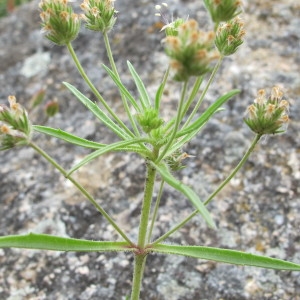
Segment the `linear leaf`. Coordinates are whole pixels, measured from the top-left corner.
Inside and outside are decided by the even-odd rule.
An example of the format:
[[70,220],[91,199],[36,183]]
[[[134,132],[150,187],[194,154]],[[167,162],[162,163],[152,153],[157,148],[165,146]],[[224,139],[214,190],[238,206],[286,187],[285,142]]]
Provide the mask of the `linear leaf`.
[[168,67],[161,83],[156,93],[155,98],[155,108],[157,112],[159,112],[161,100],[165,87],[169,74],[170,70],[170,67]]
[[127,60],[127,64],[131,74],[133,78],[140,95],[142,104],[144,109],[148,107],[151,107],[151,104],[149,96],[145,87],[141,79],[131,63],[128,61]]
[[240,92],[239,90],[233,90],[217,99],[208,109],[206,109],[204,113],[202,113],[200,117],[189,126],[185,128],[177,133],[176,137],[180,137],[191,132],[195,130],[200,130],[203,125],[210,119],[213,114],[217,112],[220,107],[232,97]]
[[84,139],[59,129],[55,129],[50,127],[35,125],[33,125],[33,129],[38,132],[46,134],[63,140],[76,145],[88,148],[97,149],[99,149],[107,145],[103,144],[102,144]]
[[185,185],[174,177],[170,172],[166,164],[161,163],[157,165],[153,163],[152,164],[157,170],[160,174],[163,179],[171,186],[182,193],[183,194],[191,201],[193,205],[199,212],[203,217],[210,227],[211,227],[215,229],[216,227],[214,222],[209,213],[207,209],[203,203],[199,198],[195,192],[189,187]]
[[130,246],[127,242],[101,241],[94,241],[86,240],[55,236],[43,234],[38,234],[30,233],[26,235],[18,235],[0,236],[0,248],[15,248],[38,249],[46,250],[65,251],[95,252],[100,251],[131,251],[127,248]]
[[161,253],[181,255],[200,259],[211,260],[226,263],[238,265],[252,266],[264,268],[274,269],[281,270],[300,271],[300,264],[298,264],[282,260],[264,256],[247,253],[240,251],[209,247],[199,246],[189,246],[175,245],[159,244],[155,244],[151,250],[155,252]]
[[72,174],[75,171],[84,165],[88,163],[94,159],[108,152],[117,150],[120,151],[125,151],[127,146],[141,143],[149,141],[147,140],[149,139],[138,138],[134,139],[117,142],[106,146],[100,149],[93,152],[85,157],[84,159],[74,166],[71,169],[68,173],[68,175]]
[[141,110],[138,104],[134,98],[122,83],[119,78],[115,75],[113,71],[103,64],[102,65],[103,67],[115,83],[119,89],[121,93],[122,94],[127,98],[134,108],[135,108],[136,112],[141,112]]
[[101,109],[98,105],[89,99],[79,91],[73,86],[71,84],[64,82],[64,84],[76,97],[80,102],[84,105],[101,121],[117,135],[122,139],[126,139],[131,138],[128,134],[109,118]]

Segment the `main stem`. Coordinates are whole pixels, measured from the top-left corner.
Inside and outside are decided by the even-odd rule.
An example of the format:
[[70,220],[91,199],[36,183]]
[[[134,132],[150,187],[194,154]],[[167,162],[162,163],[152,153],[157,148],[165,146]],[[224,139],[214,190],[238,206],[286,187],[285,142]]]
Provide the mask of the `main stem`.
[[135,260],[133,278],[132,292],[131,296],[131,300],[138,300],[139,298],[142,280],[147,256],[145,253],[145,248],[147,240],[147,235],[149,219],[149,215],[150,215],[153,192],[156,174],[156,170],[151,166],[149,162],[146,163],[147,168],[147,172],[145,181],[144,196],[141,213],[139,229],[138,242],[137,247],[138,249],[135,254]]

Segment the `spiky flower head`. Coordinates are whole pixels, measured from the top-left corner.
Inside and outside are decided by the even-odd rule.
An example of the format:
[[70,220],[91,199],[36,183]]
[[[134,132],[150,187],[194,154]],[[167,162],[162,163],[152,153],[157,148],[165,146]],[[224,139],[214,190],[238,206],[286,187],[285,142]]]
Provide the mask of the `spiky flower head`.
[[284,93],[277,87],[273,87],[271,93],[269,97],[266,96],[265,90],[258,90],[257,98],[253,101],[255,102],[247,108],[247,115],[244,119],[245,122],[249,127],[252,131],[260,135],[269,134],[277,134],[285,132],[289,121],[288,113],[289,107],[289,102],[282,99]]
[[112,29],[116,21],[116,17],[115,16],[117,12],[114,7],[113,0],[84,0],[80,6],[84,13],[84,19],[86,22],[86,27],[91,30],[99,31],[103,33],[108,32]]
[[204,32],[200,30],[197,21],[190,19],[179,25],[177,35],[173,35],[167,36],[164,40],[166,54],[171,58],[170,65],[174,73],[174,79],[178,81],[185,81],[192,76],[202,76],[210,70],[210,63],[215,59],[219,58],[219,54],[213,48],[213,42],[215,36],[213,32]]
[[77,36],[80,29],[80,16],[74,13],[72,7],[68,4],[68,0],[42,0],[39,5],[41,10],[40,17],[42,21],[42,30],[45,34],[46,38],[58,45],[65,45],[69,43],[74,40]]
[[234,18],[239,14],[241,13],[241,1],[235,0],[204,0],[204,3],[206,8],[209,12],[212,19],[214,23],[218,24],[222,22],[226,22]]
[[218,27],[215,40],[215,44],[219,51],[221,55],[226,56],[232,55],[232,54],[236,52],[238,48],[243,42],[243,38],[245,34],[245,32],[243,28],[244,24],[239,17],[237,17],[227,22],[222,24]]
[[10,106],[0,105],[0,150],[4,150],[9,149],[15,146],[24,145],[28,144],[30,142],[32,130],[31,124],[28,118],[28,115],[26,111],[20,104],[16,102],[16,98],[13,96],[9,96],[8,99]]

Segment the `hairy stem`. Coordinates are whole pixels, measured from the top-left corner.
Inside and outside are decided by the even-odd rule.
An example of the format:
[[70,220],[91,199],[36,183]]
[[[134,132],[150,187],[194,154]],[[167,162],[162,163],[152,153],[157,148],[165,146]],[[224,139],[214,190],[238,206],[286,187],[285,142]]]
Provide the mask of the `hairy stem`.
[[142,281],[147,255],[137,255],[135,256],[134,265],[133,282],[132,287],[131,300],[139,300]]
[[140,291],[141,287],[144,270],[147,255],[144,252],[147,240],[147,235],[149,219],[153,194],[154,185],[156,176],[156,170],[151,166],[149,162],[146,163],[147,167],[144,192],[144,196],[141,213],[140,220],[138,240],[137,248],[139,249],[135,254],[135,260],[133,278],[132,292],[131,296],[131,300],[139,300]]
[[146,176],[144,192],[144,196],[141,213],[139,229],[138,242],[138,246],[142,249],[145,247],[147,234],[150,213],[154,186],[156,174],[156,169],[154,168],[147,162],[147,172]]

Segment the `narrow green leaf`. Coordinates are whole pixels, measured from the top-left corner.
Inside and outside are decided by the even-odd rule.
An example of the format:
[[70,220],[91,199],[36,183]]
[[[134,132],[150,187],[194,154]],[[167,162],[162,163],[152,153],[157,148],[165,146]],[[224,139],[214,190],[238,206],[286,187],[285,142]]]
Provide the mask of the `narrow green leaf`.
[[203,76],[201,76],[196,78],[194,85],[189,97],[184,106],[184,108],[182,112],[182,119],[186,114],[186,113],[190,107],[191,104],[194,100],[196,96],[199,91],[201,85],[203,81]]
[[26,235],[18,235],[0,236],[0,248],[15,248],[36,249],[62,251],[91,252],[106,251],[131,251],[129,243],[125,242],[103,241],[94,241],[62,237],[43,234],[38,234],[30,233]]
[[155,108],[158,113],[160,109],[160,107],[161,99],[164,91],[167,80],[169,75],[170,69],[170,67],[168,67],[161,83],[156,93],[155,98]]
[[76,97],[80,102],[84,105],[101,121],[117,135],[124,140],[130,138],[132,137],[122,129],[109,118],[101,109],[97,104],[93,102],[84,95],[73,86],[69,83],[63,82],[63,83]]
[[165,86],[164,82],[162,83],[161,83],[156,93],[155,100],[155,107],[156,111],[159,111],[161,100],[161,99]]
[[35,125],[33,125],[33,129],[38,132],[46,134],[63,140],[76,145],[88,148],[97,149],[99,149],[105,147],[106,145],[84,139],[64,131],[59,129],[55,129],[50,127]]
[[189,126],[181,130],[177,133],[176,138],[180,137],[189,133],[196,130],[200,130],[203,125],[210,119],[213,114],[217,112],[222,105],[228,101],[232,97],[240,92],[239,90],[233,90],[217,99],[208,109],[206,109],[204,113],[202,113],[200,117]]
[[130,72],[133,78],[140,95],[141,99],[141,102],[144,109],[148,107],[151,107],[151,102],[149,96],[145,87],[141,79],[131,63],[128,61],[127,60],[127,64]]
[[166,164],[161,163],[157,165],[151,162],[152,164],[157,170],[160,174],[163,179],[171,186],[182,193],[183,194],[190,200],[193,205],[199,212],[203,217],[210,227],[216,229],[216,226],[207,209],[203,203],[199,198],[195,192],[189,187],[185,185],[174,177],[170,172]]
[[200,246],[189,246],[175,245],[159,244],[155,244],[151,250],[155,252],[162,253],[180,255],[202,259],[238,265],[251,266],[273,269],[281,270],[300,271],[300,264],[298,264],[282,260],[264,256],[257,255],[240,251],[217,248]]
[[120,151],[124,151],[126,150],[126,146],[133,145],[146,142],[149,140],[145,138],[138,138],[134,139],[117,142],[106,146],[100,149],[93,152],[85,157],[84,159],[74,166],[71,169],[68,173],[68,176],[81,167],[86,164],[98,157],[108,152],[117,150]]
[[140,106],[139,108],[138,104],[134,98],[122,83],[119,78],[115,75],[113,71],[103,64],[102,65],[103,67],[115,83],[119,89],[121,94],[125,96],[125,98],[129,100],[129,101],[132,105],[136,111],[136,112],[140,113],[141,111]]

